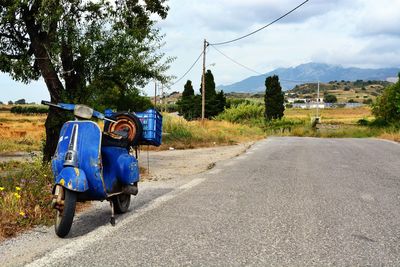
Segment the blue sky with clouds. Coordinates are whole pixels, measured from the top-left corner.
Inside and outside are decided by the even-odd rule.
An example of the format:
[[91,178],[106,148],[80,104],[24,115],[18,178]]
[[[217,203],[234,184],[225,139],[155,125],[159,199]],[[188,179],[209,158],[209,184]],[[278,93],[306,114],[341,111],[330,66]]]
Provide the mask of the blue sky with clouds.
[[[354,0],[350,1],[340,0],[311,0],[301,8],[281,21],[250,37],[231,44],[219,46],[218,49],[235,60],[259,72],[264,73],[279,67],[289,67],[313,61],[337,65],[375,68],[382,67],[400,67],[400,17],[397,13],[400,9],[400,0]],[[229,40],[248,33],[259,28],[285,13],[302,2],[302,0],[204,0],[200,1],[190,0],[172,0],[168,2],[170,9],[167,19],[157,24],[165,36],[164,40],[166,44],[163,49],[167,56],[178,57],[171,65],[169,74],[181,77],[202,51],[204,37],[211,43]],[[28,102],[38,102],[42,99],[50,99],[43,81],[34,82],[28,85],[14,82],[5,74],[0,74],[0,101],[16,100],[24,97]],[[234,64],[210,47],[207,53],[207,64],[216,64],[209,67],[214,74],[217,85],[234,83],[255,74]],[[188,79],[193,81],[195,89],[200,88],[201,60],[181,82],[178,82],[170,91],[182,91],[184,82]],[[153,94],[153,84],[143,89],[146,94]]]

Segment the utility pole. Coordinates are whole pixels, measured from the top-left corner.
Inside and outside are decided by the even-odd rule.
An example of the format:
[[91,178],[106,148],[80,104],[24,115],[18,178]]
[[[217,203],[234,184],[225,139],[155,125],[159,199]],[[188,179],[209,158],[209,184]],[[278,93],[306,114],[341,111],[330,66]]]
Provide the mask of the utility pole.
[[318,119],[319,117],[319,111],[320,95],[319,93],[320,89],[320,83],[318,80],[317,91],[317,115],[316,115]]
[[161,111],[163,111],[163,107],[164,101],[163,103],[164,93],[164,87],[162,82],[161,84],[161,94],[160,101],[161,107]]
[[207,39],[204,39],[203,56],[203,60],[202,77],[202,114],[201,119],[204,120],[205,116],[205,72],[206,54],[206,49],[208,44],[206,40]]
[[154,80],[155,91],[154,98],[154,106],[156,109],[157,101],[157,82],[158,81]]

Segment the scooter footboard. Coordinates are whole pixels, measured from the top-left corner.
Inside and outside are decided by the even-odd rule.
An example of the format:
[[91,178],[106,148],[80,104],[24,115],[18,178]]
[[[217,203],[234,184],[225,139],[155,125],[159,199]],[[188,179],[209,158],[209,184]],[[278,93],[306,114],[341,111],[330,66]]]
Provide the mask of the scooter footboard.
[[103,174],[105,185],[106,185],[107,193],[113,193],[122,191],[122,186],[132,184],[139,181],[139,170],[138,163],[135,157],[131,156],[125,148],[115,147],[103,147],[102,150],[103,170]]
[[131,184],[138,181],[139,179],[139,172],[138,163],[136,159],[132,156],[128,154],[123,154],[118,157],[117,163],[118,161],[118,178],[122,184],[126,185]]
[[73,167],[64,167],[58,175],[55,180],[55,184],[57,185],[58,184],[70,190],[79,192],[83,192],[89,189],[88,184],[88,183],[85,172],[81,169]]

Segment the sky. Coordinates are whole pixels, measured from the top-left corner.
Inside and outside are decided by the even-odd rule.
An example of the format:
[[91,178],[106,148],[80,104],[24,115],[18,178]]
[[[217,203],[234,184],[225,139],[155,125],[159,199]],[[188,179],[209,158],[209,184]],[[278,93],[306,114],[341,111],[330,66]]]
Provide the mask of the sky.
[[[400,9],[400,0],[309,0],[306,4],[280,21],[249,37],[229,44],[217,46],[218,50],[243,65],[260,73],[265,73],[280,67],[294,67],[300,64],[312,62],[367,68],[400,67],[400,17],[397,13]],[[279,17],[304,1],[302,0],[169,0],[168,4],[170,8],[168,16],[165,20],[159,21],[157,25],[165,36],[163,40],[165,44],[162,50],[167,56],[176,57],[168,73],[180,79],[202,52],[204,38],[210,43],[224,42],[244,35],[258,29]],[[0,73],[0,102],[14,101],[23,98],[30,102],[40,102],[41,98],[48,101],[49,95],[43,81],[32,82],[28,85],[13,81],[7,74]],[[206,65],[213,73],[217,85],[234,83],[257,74],[232,62],[210,46],[206,54]],[[190,78],[196,91],[200,88],[201,66],[200,59],[190,72],[179,82],[165,92],[182,91],[185,83]],[[154,95],[154,85],[150,84],[142,90],[148,95]]]

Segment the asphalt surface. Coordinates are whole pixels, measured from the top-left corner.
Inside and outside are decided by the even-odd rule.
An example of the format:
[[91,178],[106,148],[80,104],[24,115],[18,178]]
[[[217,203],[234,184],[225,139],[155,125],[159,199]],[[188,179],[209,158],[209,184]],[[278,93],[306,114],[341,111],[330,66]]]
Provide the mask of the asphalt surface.
[[183,265],[206,266],[240,266],[244,265],[263,266],[309,266],[400,265],[400,145],[390,142],[370,139],[269,138],[256,144],[244,154],[233,159],[219,163],[213,169],[193,177],[177,187],[155,193],[142,205],[134,206],[128,214],[118,218],[116,227],[111,227],[105,222],[83,232],[76,231],[79,225],[74,224],[72,236],[63,245],[54,247],[33,261],[30,266],[179,266]]

